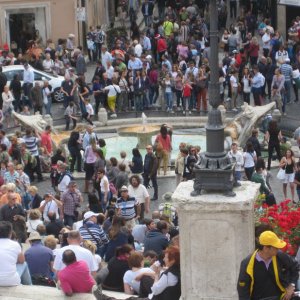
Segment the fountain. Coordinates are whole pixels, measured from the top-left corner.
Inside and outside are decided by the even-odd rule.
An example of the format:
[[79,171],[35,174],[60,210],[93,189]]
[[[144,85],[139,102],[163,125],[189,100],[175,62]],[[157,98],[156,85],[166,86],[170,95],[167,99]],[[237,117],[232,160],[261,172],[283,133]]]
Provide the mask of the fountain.
[[138,148],[143,149],[147,146],[147,145],[152,144],[152,139],[151,141],[152,136],[157,134],[160,130],[160,126],[158,125],[149,125],[145,113],[142,113],[141,120],[142,118],[142,125],[133,125],[129,127],[122,127],[118,129],[118,132],[119,136],[136,136],[138,140]]
[[[142,112],[141,120],[141,124],[132,125],[118,128],[115,124],[118,135],[114,133],[113,127],[111,132],[104,137],[107,145],[108,152],[106,157],[119,157],[120,150],[125,150],[129,154],[132,149],[138,146],[142,155],[145,155],[145,147],[150,144],[154,144],[155,135],[160,131],[160,125],[153,125],[149,124],[147,116]],[[274,108],[275,103],[273,103],[258,107],[253,107],[246,105],[243,106],[243,111],[237,115],[234,119],[226,121],[225,133],[227,136],[225,142],[225,149],[228,149],[233,141],[238,142],[242,146],[251,134],[251,130],[255,127],[257,123],[263,116]],[[172,145],[174,150],[171,154],[172,161],[176,158],[178,146],[182,142],[193,145],[200,145],[201,151],[206,151],[206,138],[204,128],[202,132],[197,128],[200,124],[195,119],[194,126],[183,126],[183,122],[177,118],[169,118],[168,121],[172,124],[175,129],[172,136]],[[34,115],[26,116],[13,112],[14,117],[23,125],[35,129],[40,133],[43,131],[47,123],[42,115]],[[54,128],[53,129],[51,136],[53,142],[54,148],[61,147],[68,153],[66,143],[70,136],[70,131],[60,131]],[[84,132],[86,127],[83,123],[76,126],[76,131]],[[99,137],[103,137],[101,133],[102,126],[97,126],[96,131]],[[186,128],[179,130],[175,128]]]

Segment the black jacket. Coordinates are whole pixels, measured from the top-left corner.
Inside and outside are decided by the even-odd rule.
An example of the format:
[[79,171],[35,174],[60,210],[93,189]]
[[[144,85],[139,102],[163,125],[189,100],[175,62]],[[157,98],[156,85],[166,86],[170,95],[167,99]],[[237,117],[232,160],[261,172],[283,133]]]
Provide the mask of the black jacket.
[[[276,284],[281,292],[284,293],[286,288],[292,283],[296,284],[299,276],[299,266],[297,261],[286,253],[279,251],[276,256],[272,257],[272,266],[274,270]],[[257,251],[250,255],[241,262],[240,270],[237,287],[239,298],[239,300],[252,300],[252,294],[254,287],[254,267],[255,259]]]
[[169,268],[164,272],[163,272],[161,276],[168,275],[166,274],[171,273],[174,275],[178,278],[178,281],[176,285],[167,287],[162,293],[153,297],[153,300],[171,300],[169,299],[175,300],[179,300],[181,295],[181,291],[180,272],[180,267],[176,266],[172,266]]

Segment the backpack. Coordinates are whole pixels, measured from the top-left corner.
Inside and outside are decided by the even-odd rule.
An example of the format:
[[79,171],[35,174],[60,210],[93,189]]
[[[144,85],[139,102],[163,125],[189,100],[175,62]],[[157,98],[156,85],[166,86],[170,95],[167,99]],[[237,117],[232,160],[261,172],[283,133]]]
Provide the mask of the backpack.
[[171,203],[164,203],[164,208],[163,206],[162,214],[168,217],[170,222],[172,219],[172,207]]
[[100,31],[96,33],[95,42],[98,43],[102,44],[104,41],[104,36],[102,30],[100,30]]
[[62,173],[58,181],[59,184],[62,180],[63,180],[64,176],[69,176],[71,181],[75,180],[74,176],[69,172],[68,171],[66,172],[63,174]]

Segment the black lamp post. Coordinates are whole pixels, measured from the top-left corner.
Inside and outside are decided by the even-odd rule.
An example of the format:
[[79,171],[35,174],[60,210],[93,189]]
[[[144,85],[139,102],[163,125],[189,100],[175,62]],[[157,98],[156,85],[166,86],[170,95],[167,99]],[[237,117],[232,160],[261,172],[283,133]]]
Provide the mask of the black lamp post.
[[207,151],[201,156],[198,164],[194,168],[195,177],[194,190],[190,195],[195,196],[201,194],[201,190],[221,191],[228,196],[236,196],[233,191],[234,181],[234,166],[224,149],[224,127],[220,110],[218,108],[221,102],[220,95],[219,72],[218,52],[219,48],[218,16],[217,11],[216,0],[211,0],[209,9],[210,13],[210,47],[211,51],[210,62],[209,102],[212,107],[208,114],[208,121],[206,125],[206,141]]

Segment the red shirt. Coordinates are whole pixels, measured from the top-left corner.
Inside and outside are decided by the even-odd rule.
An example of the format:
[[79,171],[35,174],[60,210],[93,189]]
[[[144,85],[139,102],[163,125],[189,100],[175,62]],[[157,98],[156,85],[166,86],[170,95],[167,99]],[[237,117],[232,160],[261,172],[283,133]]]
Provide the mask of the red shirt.
[[95,282],[93,278],[90,274],[90,272],[86,262],[84,261],[78,261],[67,266],[62,270],[58,274],[58,278],[61,284],[61,288],[64,293],[90,293]]
[[163,150],[167,150],[165,151],[170,152],[171,150],[171,143],[170,136],[168,133],[165,139],[163,138],[161,134],[158,134],[156,138],[156,142],[159,142],[162,146]]
[[49,154],[50,153],[52,152],[52,144],[51,135],[46,132],[43,132],[41,135],[41,146],[46,148]]
[[188,84],[184,84],[183,89],[183,97],[190,97],[191,95],[191,88]]
[[159,53],[163,52],[167,50],[167,44],[165,39],[161,38],[157,41],[157,52]]

